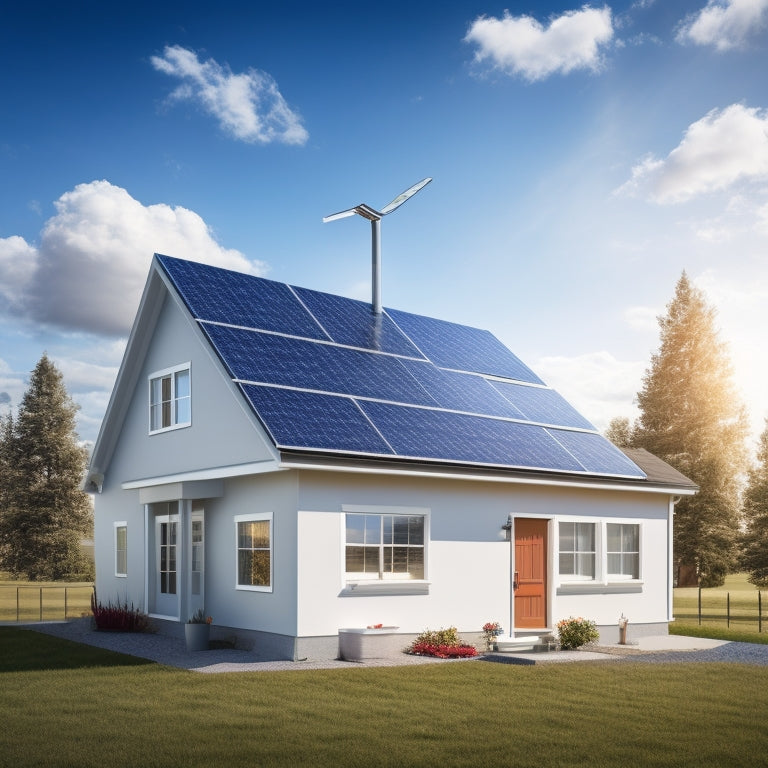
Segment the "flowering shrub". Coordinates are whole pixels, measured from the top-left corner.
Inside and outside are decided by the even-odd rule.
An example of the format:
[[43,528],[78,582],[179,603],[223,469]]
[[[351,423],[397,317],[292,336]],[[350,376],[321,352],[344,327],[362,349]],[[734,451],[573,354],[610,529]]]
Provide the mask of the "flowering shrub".
[[577,618],[571,617],[557,622],[557,627],[560,645],[563,650],[575,649],[588,643],[596,641],[599,637],[599,633],[594,622],[581,617]]
[[502,634],[503,630],[501,626],[498,622],[488,622],[483,625],[483,632],[486,643],[489,643],[493,642],[494,638]]
[[477,651],[474,646],[464,644],[459,637],[455,627],[434,631],[426,630],[420,634],[407,650],[408,653],[419,655],[427,655],[442,658],[458,658],[469,657],[477,655]]
[[464,645],[437,645],[429,643],[424,643],[414,642],[410,647],[409,652],[416,655],[421,655],[432,656],[440,658],[462,658],[476,656],[478,652],[474,646]]
[[151,631],[150,619],[147,615],[131,604],[117,602],[116,604],[109,603],[105,604],[98,601],[95,589],[91,597],[91,608],[97,630],[106,631],[139,632]]

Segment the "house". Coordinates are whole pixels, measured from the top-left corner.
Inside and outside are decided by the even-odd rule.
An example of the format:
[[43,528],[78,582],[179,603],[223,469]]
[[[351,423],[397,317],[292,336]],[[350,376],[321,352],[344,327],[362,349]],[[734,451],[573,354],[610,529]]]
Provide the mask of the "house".
[[566,616],[581,615],[596,621],[605,639],[616,641],[619,615],[628,616],[633,633],[665,633],[672,616],[672,527],[675,501],[697,488],[673,469],[644,451],[620,451],[489,332],[391,309],[376,315],[366,303],[156,254],[91,462],[85,486],[95,495],[96,582],[100,600],[126,600],[144,608],[166,632],[180,633],[187,618],[202,607],[221,635],[238,635],[261,658],[335,658],[340,629],[382,624],[398,627],[404,643],[426,628],[456,626],[465,639],[476,640],[485,622],[498,620],[510,634],[544,631]]

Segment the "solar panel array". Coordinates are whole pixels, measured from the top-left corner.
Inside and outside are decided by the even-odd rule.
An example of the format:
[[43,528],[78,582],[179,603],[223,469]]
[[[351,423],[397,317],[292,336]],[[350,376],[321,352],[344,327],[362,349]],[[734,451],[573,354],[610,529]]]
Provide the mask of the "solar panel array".
[[205,333],[233,380],[237,383],[278,449],[459,464],[644,479],[643,472],[488,331],[389,309],[377,318],[368,303],[278,283],[201,264],[157,255],[157,259],[185,305]]

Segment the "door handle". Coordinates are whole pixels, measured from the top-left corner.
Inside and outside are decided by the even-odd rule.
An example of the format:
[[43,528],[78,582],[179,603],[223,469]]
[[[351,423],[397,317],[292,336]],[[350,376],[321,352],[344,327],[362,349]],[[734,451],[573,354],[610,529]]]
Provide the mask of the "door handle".
[[516,590],[519,588],[519,572],[515,570],[513,580],[513,589]]

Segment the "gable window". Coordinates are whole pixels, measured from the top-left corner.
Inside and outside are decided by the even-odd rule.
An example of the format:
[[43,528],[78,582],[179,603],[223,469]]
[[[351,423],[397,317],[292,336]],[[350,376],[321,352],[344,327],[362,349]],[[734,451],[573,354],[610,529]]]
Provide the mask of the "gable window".
[[346,513],[345,570],[347,580],[423,580],[425,575],[424,515],[380,514],[358,514]]
[[182,365],[152,374],[149,380],[149,411],[150,433],[187,426],[191,425],[191,403],[190,364]]
[[606,523],[607,576],[609,580],[634,579],[639,579],[639,524],[622,524]]
[[559,571],[561,578],[574,581],[581,581],[594,580],[596,576],[596,524],[579,522],[559,522]]
[[236,546],[237,588],[256,591],[272,591],[272,513],[260,513],[260,514],[240,515],[235,517],[236,535]]
[[122,521],[114,523],[114,539],[115,561],[115,576],[119,577],[123,577],[127,576],[127,523]]

